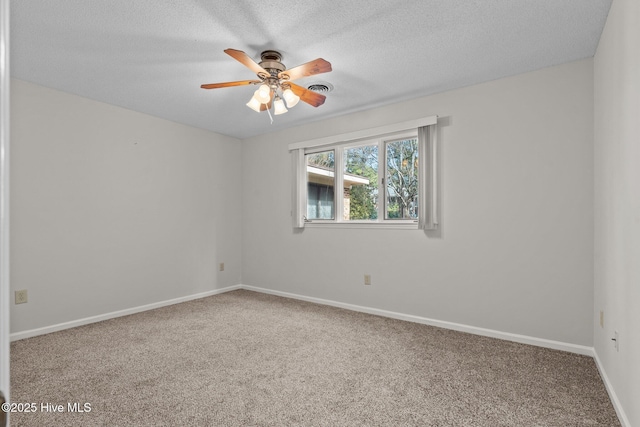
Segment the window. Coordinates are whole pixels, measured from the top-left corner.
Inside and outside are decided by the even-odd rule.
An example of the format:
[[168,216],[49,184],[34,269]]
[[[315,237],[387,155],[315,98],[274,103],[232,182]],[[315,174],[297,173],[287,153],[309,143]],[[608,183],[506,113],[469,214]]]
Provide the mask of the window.
[[306,155],[307,191],[307,211],[306,218],[309,220],[331,220],[335,218],[335,198],[334,194],[335,184],[335,154],[334,150],[320,152]]
[[411,137],[385,142],[385,177],[383,181],[385,189],[385,219],[408,219],[417,221],[418,217],[418,142],[417,137]]
[[[371,139],[336,146],[330,150],[315,151],[311,150],[305,154],[305,160],[307,181],[306,194],[306,221],[369,222],[380,222],[389,220],[417,222],[418,218],[418,142],[416,133],[409,133],[405,135]],[[341,176],[335,174],[335,169],[342,170]],[[336,218],[336,211],[341,212],[340,218]]]
[[335,226],[387,226],[431,229],[437,226],[436,210],[435,131],[436,118],[432,117],[410,123],[417,126],[410,127],[405,123],[344,135],[289,145],[293,155],[294,182],[293,203],[294,227],[337,225]]
[[378,185],[378,153],[379,149],[377,145],[361,145],[363,146],[348,147],[343,150],[344,160],[344,173],[343,177],[344,195],[343,199],[344,207],[344,220],[362,220],[369,221],[378,219],[378,196],[380,193]]

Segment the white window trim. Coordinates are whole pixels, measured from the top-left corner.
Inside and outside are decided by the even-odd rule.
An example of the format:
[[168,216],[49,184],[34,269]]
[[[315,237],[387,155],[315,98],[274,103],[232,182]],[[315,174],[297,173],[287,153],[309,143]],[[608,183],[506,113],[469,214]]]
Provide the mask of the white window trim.
[[380,229],[393,229],[416,230],[418,229],[418,221],[410,220],[396,221],[392,220],[376,221],[360,221],[354,220],[337,222],[332,220],[313,220],[304,224],[304,228],[340,228],[363,229],[367,228]]
[[[293,188],[292,197],[292,219],[294,228],[372,228],[395,229],[417,229],[430,230],[438,228],[437,207],[437,170],[436,133],[437,115],[368,129],[290,144],[288,148],[292,153]],[[418,220],[391,220],[387,219],[374,221],[358,220],[343,221],[338,218],[339,203],[335,203],[336,211],[336,219],[306,221],[306,200],[307,182],[305,158],[305,154],[333,149],[343,149],[352,146],[365,145],[369,142],[376,145],[379,141],[401,136],[408,133],[418,136],[421,154],[427,158],[429,162],[420,162],[419,174],[421,183],[430,182],[428,186],[420,185],[420,207],[425,214],[421,214]],[[343,170],[343,157],[335,154],[335,170]],[[336,188],[342,188],[342,175],[338,173],[336,177]],[[420,128],[428,127],[429,131],[424,134],[420,134]]]
[[417,129],[421,127],[433,125],[437,124],[437,120],[438,116],[430,116],[424,118],[408,121],[352,132],[299,142],[293,143],[288,146],[289,151],[297,149],[308,149],[318,147],[340,144],[340,145],[351,142],[376,137],[381,137],[394,133]]

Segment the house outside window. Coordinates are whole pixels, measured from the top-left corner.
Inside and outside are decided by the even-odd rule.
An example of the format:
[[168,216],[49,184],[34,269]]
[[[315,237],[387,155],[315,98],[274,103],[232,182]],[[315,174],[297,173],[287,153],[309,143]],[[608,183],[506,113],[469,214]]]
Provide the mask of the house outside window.
[[[335,218],[335,164],[334,158],[335,152],[331,150],[324,152],[306,155],[307,188],[307,213],[306,217],[310,220],[319,219],[331,220]],[[342,206],[343,204],[342,217],[343,220],[349,220],[351,216],[351,194],[354,188],[361,187],[370,184],[367,178],[353,174],[343,173]]]

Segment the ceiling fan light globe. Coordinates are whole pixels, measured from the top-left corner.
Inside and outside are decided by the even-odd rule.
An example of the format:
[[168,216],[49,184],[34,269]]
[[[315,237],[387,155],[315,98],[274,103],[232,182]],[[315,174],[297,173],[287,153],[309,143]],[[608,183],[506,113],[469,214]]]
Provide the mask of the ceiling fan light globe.
[[283,100],[282,99],[278,99],[274,101],[274,115],[278,115],[286,113],[288,111]]
[[271,97],[271,89],[268,85],[264,84],[262,84],[255,93],[254,96],[257,100],[264,104],[266,104],[270,101]]
[[255,96],[251,98],[251,99],[246,105],[253,110],[259,113],[261,104]]
[[295,94],[291,89],[288,88],[283,91],[283,97],[286,101],[286,105],[290,108],[294,107],[299,101],[300,97]]

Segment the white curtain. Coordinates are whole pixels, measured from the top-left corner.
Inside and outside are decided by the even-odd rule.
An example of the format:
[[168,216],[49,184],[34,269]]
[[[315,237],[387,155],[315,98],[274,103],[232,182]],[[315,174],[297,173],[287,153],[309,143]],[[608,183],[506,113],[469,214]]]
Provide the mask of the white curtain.
[[418,127],[418,134],[420,158],[418,169],[419,177],[419,213],[418,228],[424,230],[432,230],[437,229],[439,220],[438,215],[438,168],[436,130],[436,124],[433,125]]
[[306,198],[305,200],[307,182],[305,162],[305,156],[304,149],[299,148],[297,149],[291,150],[292,158],[292,181],[293,185],[292,190],[292,214],[293,228],[299,229],[304,228],[306,211]]

